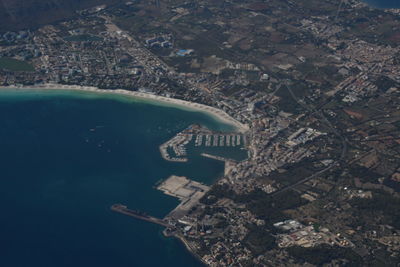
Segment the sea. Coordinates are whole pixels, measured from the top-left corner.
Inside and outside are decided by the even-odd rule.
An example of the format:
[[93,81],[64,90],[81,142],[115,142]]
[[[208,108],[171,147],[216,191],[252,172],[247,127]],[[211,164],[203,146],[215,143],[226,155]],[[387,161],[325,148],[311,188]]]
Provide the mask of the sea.
[[400,0],[362,0],[366,3],[373,7],[380,8],[400,8]]
[[[154,216],[162,217],[178,205],[178,200],[155,189],[156,183],[175,173],[210,185],[223,174],[223,162],[202,157],[197,154],[191,155],[187,163],[175,163],[162,160],[158,146],[195,122],[214,130],[231,131],[232,127],[222,123],[203,113],[115,95],[65,91],[0,90],[0,266],[11,267],[123,267],[172,266],[177,267],[202,266],[200,262],[192,256],[177,239],[163,237],[161,227],[111,211],[110,206],[116,203],[122,203],[132,209],[140,210]],[[245,151],[236,149],[229,154],[244,157]]]

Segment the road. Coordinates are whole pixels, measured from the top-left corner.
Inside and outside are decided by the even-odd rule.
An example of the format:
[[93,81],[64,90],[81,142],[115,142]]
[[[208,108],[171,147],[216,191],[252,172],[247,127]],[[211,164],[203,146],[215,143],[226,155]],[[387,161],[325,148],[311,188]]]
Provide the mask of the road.
[[312,114],[316,114],[320,121],[322,123],[329,127],[332,133],[340,139],[342,144],[341,154],[339,160],[334,161],[334,162],[324,169],[293,184],[276,191],[271,194],[271,196],[275,196],[281,193],[286,191],[315,178],[321,175],[330,170],[334,167],[339,166],[344,160],[347,153],[347,141],[345,137],[341,135],[339,131],[335,129],[331,122],[323,115],[321,111],[311,108],[299,100],[290,88],[285,84],[286,87],[292,97],[296,102],[298,104],[304,108]]

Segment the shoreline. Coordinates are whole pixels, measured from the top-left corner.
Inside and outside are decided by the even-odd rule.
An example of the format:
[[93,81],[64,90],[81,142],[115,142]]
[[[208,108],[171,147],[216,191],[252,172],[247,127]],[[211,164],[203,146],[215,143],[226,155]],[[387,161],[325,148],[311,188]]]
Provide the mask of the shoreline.
[[122,89],[101,89],[94,87],[73,85],[51,84],[42,84],[44,85],[20,86],[0,86],[0,89],[44,90],[59,90],[88,92],[102,94],[112,94],[131,97],[138,99],[150,100],[156,102],[167,104],[177,107],[185,108],[191,111],[195,111],[205,113],[219,121],[234,127],[236,131],[243,133],[247,132],[249,129],[248,125],[242,123],[233,118],[224,111],[217,108],[197,103],[179,99],[165,97],[163,96],[135,91],[130,91]]
[[[28,91],[30,90],[69,91],[86,92],[96,94],[110,94],[122,96],[126,96],[131,98],[147,100],[157,103],[167,104],[169,106],[186,109],[185,110],[205,113],[221,123],[224,123],[233,127],[235,132],[246,133],[249,129],[247,125],[241,123],[227,114],[225,111],[206,105],[173,98],[135,91],[130,91],[122,89],[100,89],[95,87],[54,84],[41,84],[43,85],[21,86],[0,86],[0,90],[24,90]],[[206,267],[208,265],[183,236],[179,234],[166,235],[163,230],[164,236],[169,237],[173,237],[183,244],[184,249]]]
[[208,265],[198,253],[194,250],[183,236],[179,235],[171,235],[175,238],[181,242],[189,253],[192,255],[205,266],[209,266]]

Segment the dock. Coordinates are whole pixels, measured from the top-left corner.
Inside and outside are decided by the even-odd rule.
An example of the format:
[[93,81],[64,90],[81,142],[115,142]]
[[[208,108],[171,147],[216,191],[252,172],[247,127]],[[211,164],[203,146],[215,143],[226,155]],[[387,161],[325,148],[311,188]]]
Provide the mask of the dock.
[[210,190],[210,187],[201,183],[191,180],[185,177],[172,175],[156,188],[168,195],[178,198],[181,202],[176,208],[167,215],[167,218],[178,219],[188,212],[192,207],[196,205],[201,198]]
[[241,138],[245,142],[244,135],[232,132],[228,132],[212,131],[205,127],[198,125],[191,125],[164,143],[160,145],[159,149],[163,158],[168,161],[177,162],[187,162],[188,160],[186,147],[190,145],[194,145],[196,147],[226,147],[232,147],[241,146]]
[[221,156],[213,155],[206,153],[201,153],[200,155],[204,157],[210,158],[212,159],[221,161],[226,162],[236,162],[235,160],[222,157]]
[[130,216],[137,219],[153,223],[165,227],[170,228],[173,226],[161,219],[151,216],[148,215],[141,212],[129,209],[127,206],[120,204],[115,204],[111,206],[111,210],[125,215]]

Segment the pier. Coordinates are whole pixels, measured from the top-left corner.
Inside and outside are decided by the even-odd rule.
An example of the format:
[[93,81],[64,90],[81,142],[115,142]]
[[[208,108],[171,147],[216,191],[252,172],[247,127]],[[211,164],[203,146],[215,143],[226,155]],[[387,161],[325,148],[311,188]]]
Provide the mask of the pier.
[[170,228],[173,226],[161,219],[154,217],[148,215],[131,209],[127,208],[127,206],[120,204],[115,204],[111,206],[111,210],[125,215],[133,217],[137,219],[153,223],[165,227]]
[[185,215],[192,207],[196,205],[201,198],[210,190],[210,187],[198,182],[189,179],[185,177],[178,176],[172,175],[157,187],[157,189],[162,191],[166,194],[178,198],[181,202],[175,209],[168,214],[166,218],[178,219]]
[[218,146],[218,135],[213,135],[213,146]]
[[[160,146],[160,151],[162,156],[165,160],[177,162],[185,162],[189,159],[186,158],[187,153],[186,150],[186,145],[192,140],[193,136],[193,135],[189,133],[182,132],[180,133],[179,133],[174,137],[165,143]],[[169,155],[171,154],[167,151],[170,147],[175,155],[175,156]]]
[[206,141],[205,146],[208,147],[211,145],[211,136],[212,135],[208,134],[206,136]]
[[200,155],[204,157],[210,158],[212,159],[221,161],[226,162],[235,162],[235,160],[225,158],[220,156],[208,154],[209,153],[201,153]]
[[134,218],[156,224],[167,228],[170,236],[176,230],[175,223],[181,218],[189,212],[210,189],[210,187],[201,183],[189,179],[185,177],[172,175],[157,186],[157,189],[168,195],[178,198],[180,200],[180,204],[163,219],[160,219],[146,214],[142,212],[129,209],[126,205],[120,204],[115,204],[111,206],[111,210]]

